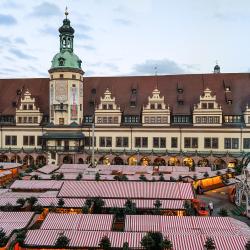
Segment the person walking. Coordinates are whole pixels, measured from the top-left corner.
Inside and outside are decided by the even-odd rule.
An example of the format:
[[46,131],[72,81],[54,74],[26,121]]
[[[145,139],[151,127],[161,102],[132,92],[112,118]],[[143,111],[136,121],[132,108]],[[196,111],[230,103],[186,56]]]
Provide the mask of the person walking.
[[208,205],[209,213],[211,217],[213,213],[214,206],[212,201],[210,201]]

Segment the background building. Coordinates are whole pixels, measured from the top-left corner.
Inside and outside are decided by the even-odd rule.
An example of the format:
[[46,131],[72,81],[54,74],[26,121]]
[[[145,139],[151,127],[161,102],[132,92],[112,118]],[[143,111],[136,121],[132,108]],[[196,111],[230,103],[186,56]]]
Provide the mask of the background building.
[[24,79],[0,79],[0,88],[2,95],[0,99],[0,117],[1,131],[0,136],[1,150],[0,161],[24,162],[29,163],[76,163],[90,162],[92,153],[92,124],[95,124],[94,146],[95,150],[95,161],[103,164],[160,165],[213,166],[218,168],[233,167],[241,159],[245,152],[250,150],[250,109],[248,105],[250,98],[250,73],[224,74],[220,72],[220,67],[216,64],[213,74],[179,75],[128,77],[85,77],[79,57],[74,52],[74,31],[67,16],[63,21],[63,25],[59,28],[60,36],[60,51],[53,58],[49,74],[50,78]]

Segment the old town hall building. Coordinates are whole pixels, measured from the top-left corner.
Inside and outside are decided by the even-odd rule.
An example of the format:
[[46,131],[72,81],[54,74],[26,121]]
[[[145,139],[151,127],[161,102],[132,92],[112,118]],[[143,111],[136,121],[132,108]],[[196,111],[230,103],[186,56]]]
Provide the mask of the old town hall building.
[[[215,166],[219,168],[228,166],[233,168],[244,154],[250,150],[250,73],[220,73],[220,67],[216,65],[212,74],[193,74],[149,76],[101,77],[84,77],[84,67],[81,60],[74,52],[74,31],[67,16],[63,21],[63,25],[59,28],[60,36],[60,51],[53,58],[48,78],[18,79],[0,79],[1,96],[0,101],[0,123],[1,127],[0,138],[0,161],[23,162],[31,164],[44,162],[59,164],[63,162],[83,163],[90,162],[93,154],[96,163],[103,164],[158,165]],[[94,141],[94,150],[91,149]]]

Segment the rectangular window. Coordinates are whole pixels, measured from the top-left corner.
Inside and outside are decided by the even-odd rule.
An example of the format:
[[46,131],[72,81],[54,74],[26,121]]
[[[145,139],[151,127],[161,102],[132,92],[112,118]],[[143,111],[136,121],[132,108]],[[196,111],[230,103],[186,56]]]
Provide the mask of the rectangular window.
[[99,140],[99,146],[102,147],[112,147],[112,137],[100,137]]
[[198,138],[194,137],[195,138],[185,137],[184,140],[184,147],[187,148],[198,148]]
[[243,141],[243,148],[246,149],[250,149],[250,138],[244,138]]
[[217,149],[218,147],[218,138],[204,138],[204,148],[210,148]]
[[109,104],[108,107],[109,110],[112,110],[113,109],[113,105],[111,104]]
[[42,145],[42,136],[37,136],[37,145],[40,146]]
[[176,137],[171,137],[171,148],[177,148],[178,146],[178,138]]
[[32,117],[28,117],[28,123],[32,123],[32,119],[33,121]]
[[224,148],[227,149],[231,149],[231,138],[224,138]]
[[34,123],[38,123],[38,117],[34,117],[33,120],[34,118]]
[[23,106],[23,110],[27,110],[27,105],[25,103]]
[[160,137],[154,137],[153,140],[153,147],[156,148],[166,148],[166,138],[162,137],[158,138]]
[[116,147],[128,147],[128,137],[116,137]]
[[142,137],[142,147],[147,148],[148,146],[148,138],[146,137]]
[[23,145],[28,146],[34,146],[35,144],[35,136],[23,136]]
[[[88,147],[92,147],[92,137],[88,137],[88,136],[84,138],[84,145]],[[96,146],[96,137],[94,137],[94,146]]]
[[148,146],[148,138],[146,137],[135,137],[135,147],[140,147],[147,148]]
[[186,138],[188,137],[184,138],[184,147],[187,148],[191,148],[191,138]]
[[35,144],[35,136],[29,136],[29,144],[30,146],[34,146]]
[[232,149],[238,149],[239,147],[239,139],[237,138],[232,138]]
[[29,144],[29,137],[27,136],[23,136],[23,145],[28,146]]
[[18,123],[22,123],[22,117],[18,117]]
[[135,137],[135,147],[141,147],[141,137]]
[[5,145],[17,145],[17,136],[5,136]]
[[208,103],[208,109],[214,109],[214,103]]
[[59,118],[59,125],[64,125],[64,118]]
[[29,104],[28,107],[29,110],[33,110],[33,105],[31,104]]

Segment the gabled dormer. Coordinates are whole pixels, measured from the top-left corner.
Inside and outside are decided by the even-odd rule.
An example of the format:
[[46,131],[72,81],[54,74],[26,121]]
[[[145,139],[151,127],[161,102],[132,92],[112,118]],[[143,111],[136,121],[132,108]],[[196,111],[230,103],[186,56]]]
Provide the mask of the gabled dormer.
[[121,120],[121,114],[120,107],[116,104],[115,97],[112,97],[112,94],[110,90],[108,89],[105,90],[104,97],[102,97],[100,98],[100,102],[98,106],[95,110],[95,122],[96,126],[120,126]]
[[142,116],[142,125],[145,126],[169,126],[170,124],[170,111],[169,107],[165,103],[164,96],[160,97],[160,92],[157,88],[155,89],[154,89],[152,93],[152,97],[149,96],[147,106],[143,107]]
[[221,126],[222,122],[222,109],[220,105],[216,102],[216,95],[212,95],[212,91],[208,88],[207,87],[204,91],[203,95],[200,96],[200,102],[196,105],[194,106],[193,115],[193,125],[196,126]]
[[21,125],[39,125],[41,122],[43,115],[43,114],[44,113],[40,112],[40,108],[37,105],[37,103],[34,97],[32,97],[32,96],[28,89],[26,89],[20,99],[18,104],[16,108],[16,124]]

